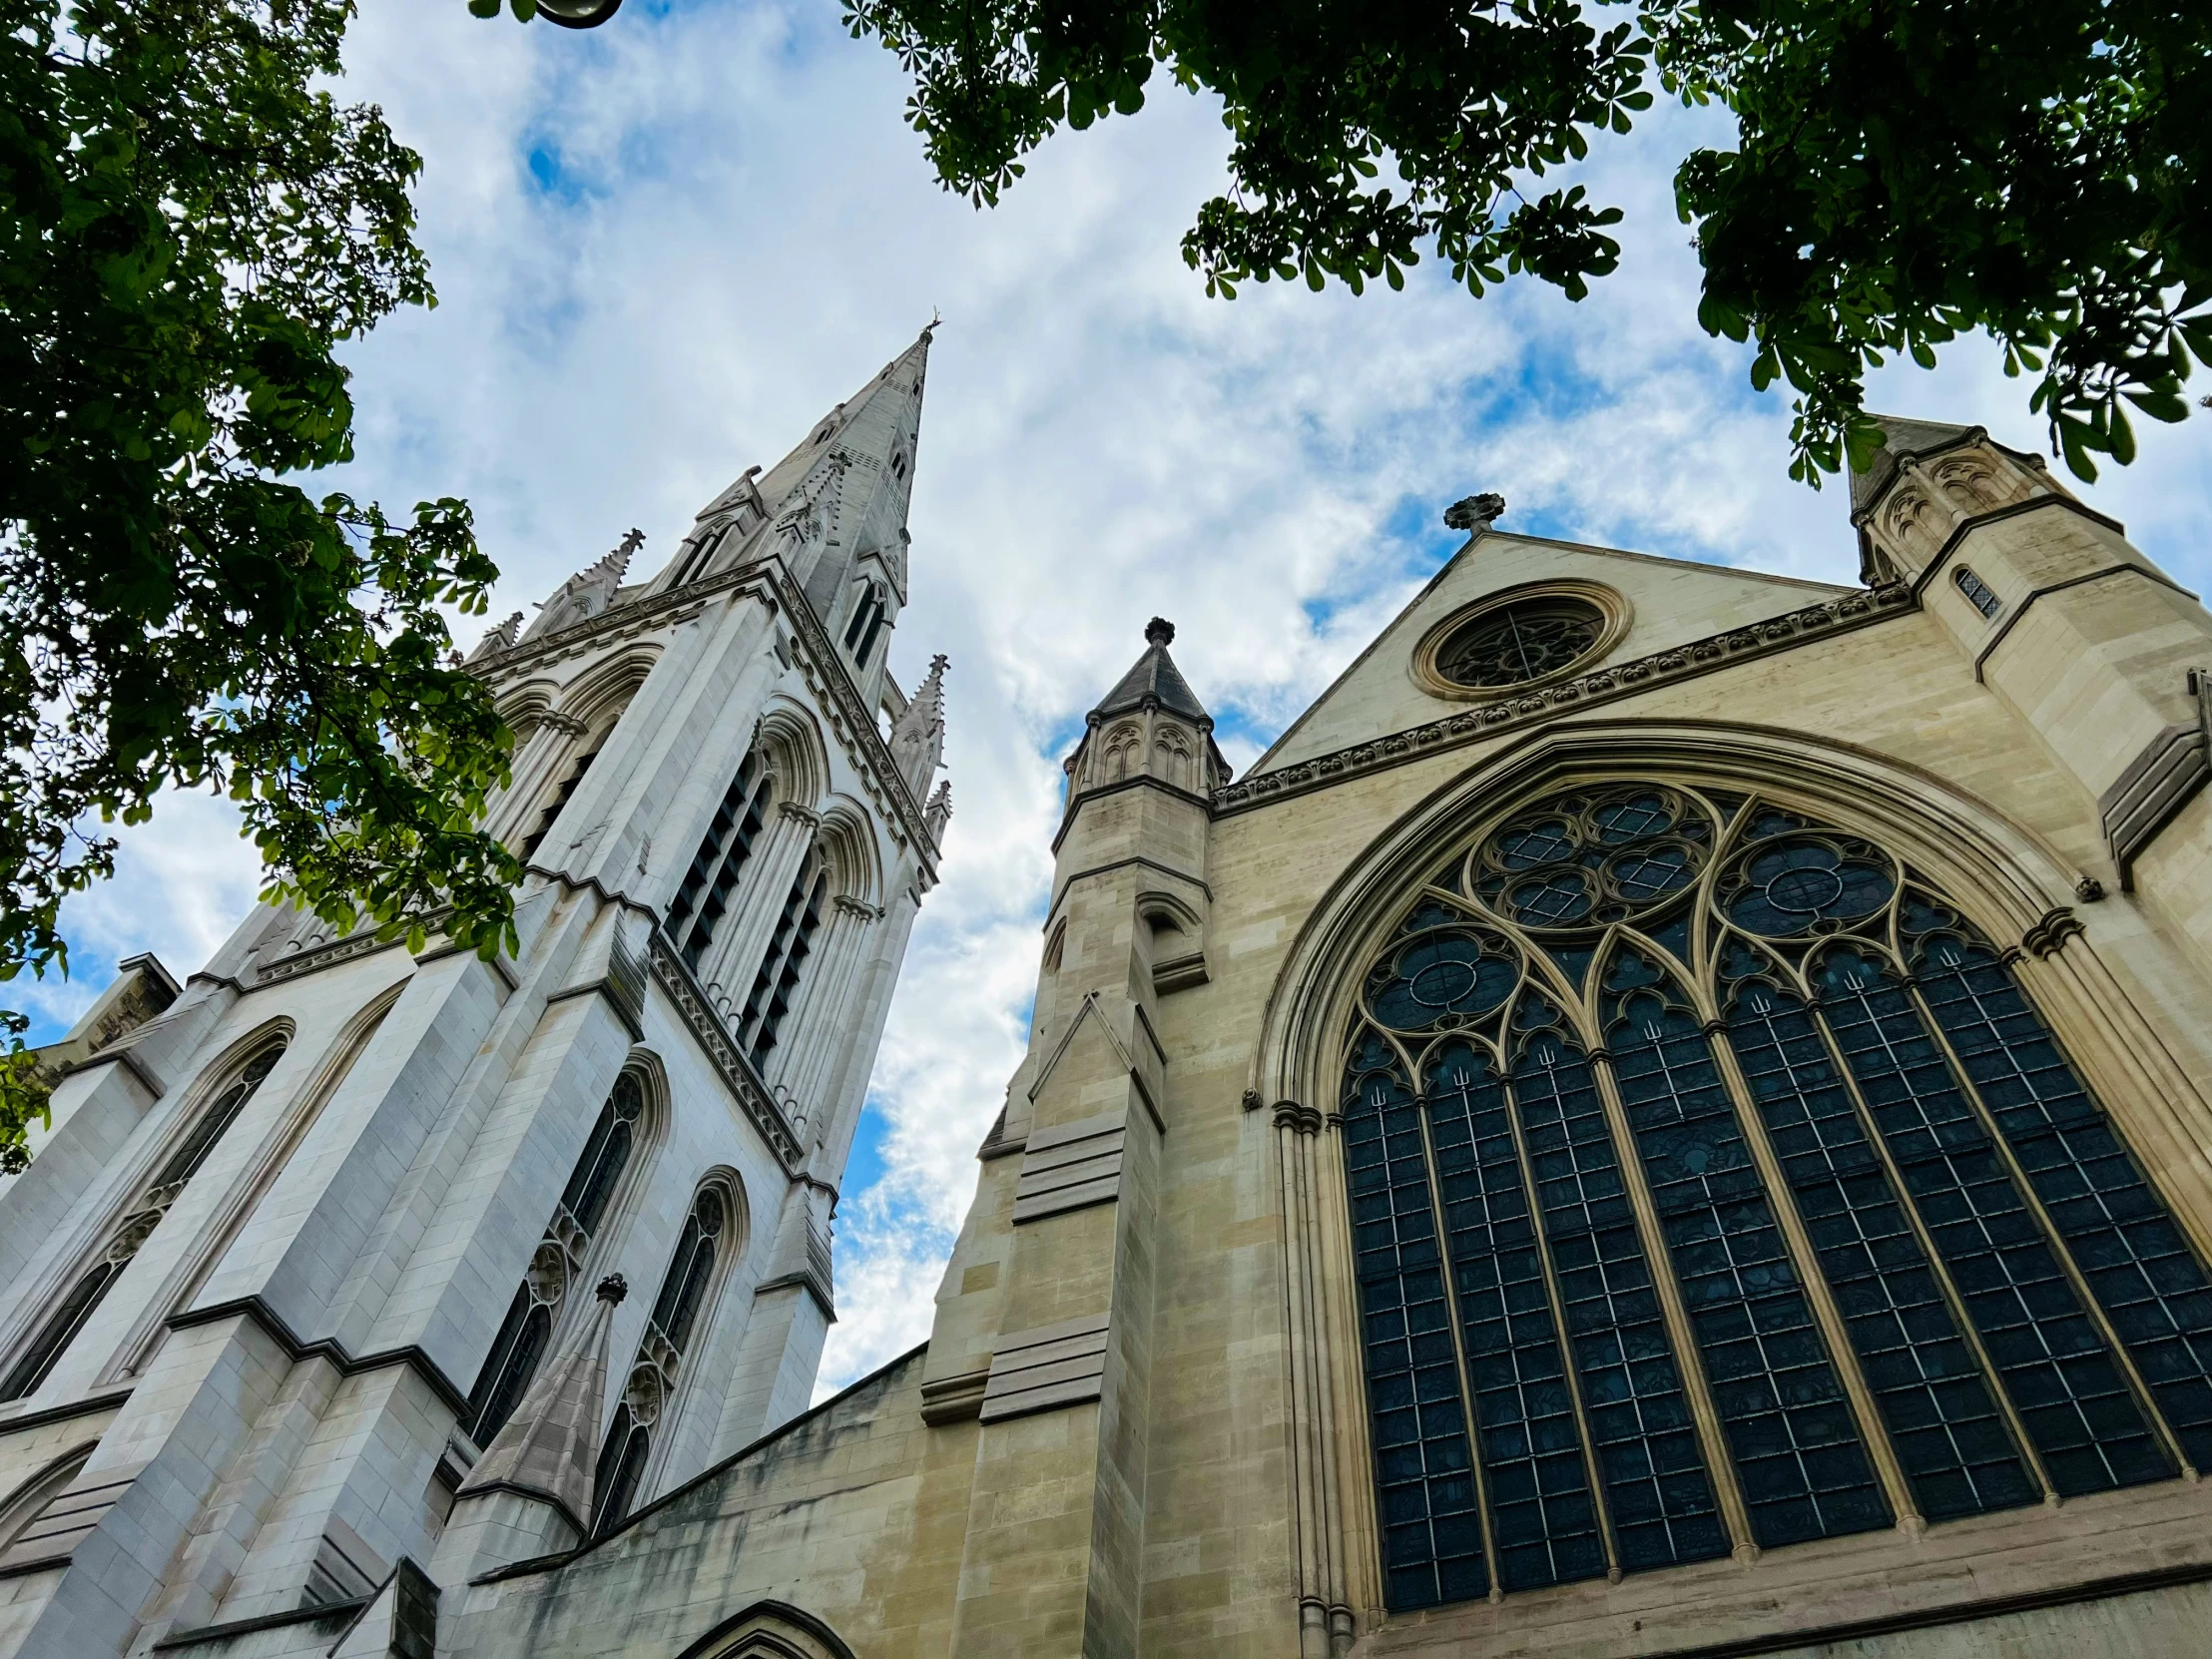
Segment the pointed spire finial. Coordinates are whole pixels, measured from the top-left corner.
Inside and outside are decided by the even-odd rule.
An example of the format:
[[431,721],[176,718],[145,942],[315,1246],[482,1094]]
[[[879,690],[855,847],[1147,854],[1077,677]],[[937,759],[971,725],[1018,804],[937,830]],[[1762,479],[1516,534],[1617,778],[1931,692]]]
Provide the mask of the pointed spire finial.
[[1156,615],[1149,622],[1144,632],[1144,637],[1148,645],[1163,646],[1171,645],[1176,636],[1176,629],[1173,623]]
[[626,1278],[617,1272],[608,1276],[599,1283],[596,1289],[597,1299],[618,1306],[626,1299],[628,1288]]

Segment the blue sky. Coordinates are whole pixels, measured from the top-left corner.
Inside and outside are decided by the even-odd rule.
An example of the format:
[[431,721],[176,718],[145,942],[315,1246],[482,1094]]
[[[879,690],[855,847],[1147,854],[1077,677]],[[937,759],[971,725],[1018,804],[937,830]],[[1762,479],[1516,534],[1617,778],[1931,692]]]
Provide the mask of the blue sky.
[[[982,214],[936,189],[900,116],[906,89],[890,56],[844,35],[835,1],[631,3],[595,33],[471,20],[458,0],[375,0],[355,32],[345,95],[375,101],[425,158],[420,232],[443,302],[390,320],[354,350],[360,458],[336,484],[394,505],[455,493],[474,503],[485,546],[506,572],[491,615],[527,607],[638,525],[657,564],[705,501],[751,463],[772,461],[941,310],[917,464],[911,604],[895,635],[892,666],[910,684],[936,650],[950,654],[948,762],[956,809],[942,875],[918,925],[838,1217],[839,1311],[822,1381],[828,1389],[921,1339],[942,1258],[974,1184],[973,1158],[1025,1038],[1063,755],[1090,704],[1130,664],[1153,613],[1178,623],[1177,660],[1216,715],[1231,763],[1245,768],[1450,554],[1442,507],[1478,489],[1506,495],[1508,527],[1844,582],[1856,569],[1843,495],[1788,482],[1786,401],[1750,391],[1746,353],[1695,328],[1695,267],[1667,185],[1675,161],[1717,118],[1662,111],[1585,170],[1593,192],[1627,209],[1624,267],[1580,304],[1522,282],[1475,302],[1425,263],[1400,294],[1253,284],[1233,303],[1206,299],[1177,247],[1196,206],[1217,188],[1228,141],[1210,105],[1162,86],[1144,113],[1048,144],[998,210]],[[49,1032],[81,1009],[121,955],[147,947],[189,972],[252,901],[256,871],[223,803],[182,797],[126,838],[120,879],[70,908],[77,976],[22,993]],[[2143,458],[2089,495],[2191,588],[2212,577],[2212,419],[2143,433]],[[2017,446],[2039,442],[2022,383],[2004,380],[1986,343],[1964,342],[1934,372],[1884,370],[1872,406],[1932,418],[1982,422]]]

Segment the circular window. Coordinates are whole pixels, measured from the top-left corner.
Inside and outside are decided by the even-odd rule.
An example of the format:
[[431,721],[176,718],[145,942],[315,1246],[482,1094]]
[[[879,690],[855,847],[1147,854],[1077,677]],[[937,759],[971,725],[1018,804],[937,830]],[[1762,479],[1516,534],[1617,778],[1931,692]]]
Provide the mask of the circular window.
[[1593,584],[1548,583],[1537,589],[1495,596],[1446,620],[1424,641],[1415,658],[1414,675],[1430,692],[1461,698],[1505,692],[1560,678],[1594,659],[1618,640],[1625,627],[1625,608],[1616,595]]
[[1701,805],[1685,794],[1658,786],[1625,786],[1563,795],[1515,817],[1473,852],[1470,889],[1480,900],[1533,931],[1570,930],[1637,918],[1661,908],[1695,882],[1715,841],[1715,829]]

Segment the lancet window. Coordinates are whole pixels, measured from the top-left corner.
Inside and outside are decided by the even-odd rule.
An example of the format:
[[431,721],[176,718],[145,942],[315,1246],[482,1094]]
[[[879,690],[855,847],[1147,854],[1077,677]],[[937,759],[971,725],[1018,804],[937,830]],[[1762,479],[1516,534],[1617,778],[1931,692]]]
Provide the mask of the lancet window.
[[856,599],[843,636],[844,647],[857,668],[866,668],[887,616],[887,606],[883,590],[879,584],[872,581],[863,584]]
[[2175,1476],[2212,1460],[2212,1289],[2202,1260],[1998,950],[1931,881],[1882,846],[1771,803],[1651,783],[1575,789],[1521,812],[1433,874],[1364,979],[1341,1105],[1386,1597],[1403,1609],[1887,1527],[1906,1514],[1931,1523]]
[[829,869],[819,850],[810,854],[788,894],[739,1021],[737,1034],[742,1048],[758,1067],[777,1044],[781,1028],[796,996],[805,964],[812,954],[829,898]]
[[761,835],[772,799],[773,779],[757,751],[740,767],[708,827],[669,910],[667,929],[685,963],[695,969],[735,896],[738,881]]
[[156,1228],[282,1055],[285,1045],[278,1041],[258,1051],[202,1109],[184,1138],[172,1151],[107,1240],[97,1261],[78,1278],[0,1382],[0,1400],[15,1400],[33,1392],[43,1382]]
[[569,765],[553,795],[541,813],[536,824],[521,844],[519,854],[525,861],[532,857],[554,828],[568,803],[580,786],[595,760],[605,733],[590,748],[579,754]]
[[595,1536],[618,1524],[634,1506],[651,1451],[654,1433],[671,1406],[682,1363],[714,1280],[720,1244],[729,1224],[727,1203],[720,1189],[702,1188],[686,1221],[652,1311],[620,1403],[616,1407],[596,1467],[592,1527]]
[[589,1248],[605,1219],[643,1128],[644,1090],[635,1071],[621,1074],[601,1111],[477,1378],[463,1428],[480,1448],[486,1447],[514,1412],[543,1359],[570,1288],[580,1282]]

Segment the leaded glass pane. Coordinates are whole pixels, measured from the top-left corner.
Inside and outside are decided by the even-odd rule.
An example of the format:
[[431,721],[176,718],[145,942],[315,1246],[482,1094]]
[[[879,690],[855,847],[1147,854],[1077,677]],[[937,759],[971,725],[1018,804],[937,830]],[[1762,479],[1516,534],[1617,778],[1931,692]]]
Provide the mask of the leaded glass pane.
[[[1720,1517],[1588,1058],[1553,1031],[1541,1030],[1525,1044],[1512,1072],[1512,1092],[1526,1136],[1543,1232],[1551,1254],[1621,1568],[1632,1571],[1725,1555],[1730,1547]],[[1531,998],[1537,1023],[1559,1016]]]
[[1729,1008],[1728,1035],[1881,1412],[1923,1517],[1942,1519],[2034,1502],[2040,1493],[1986,1384],[1811,1016],[1802,1003],[1757,982],[1742,987]]
[[1435,1168],[1501,1581],[1506,1591],[1604,1574],[1607,1565],[1568,1384],[1501,1080],[1486,1055],[1466,1043],[1449,1043],[1429,1063],[1426,1095]]
[[2168,1422],[2194,1466],[2212,1468],[2212,1291],[2201,1263],[2006,969],[1986,948],[1944,933],[1929,939],[1920,962],[1922,991],[1972,1082]]
[[1485,1595],[1488,1581],[1417,1106],[1387,1046],[1371,1033],[1356,1053],[1343,1130],[1364,1331],[1369,1403],[1388,1604],[1398,1610]]
[[1655,967],[1625,954],[1608,977],[1608,989],[1626,993],[1610,1043],[1616,1076],[1719,1414],[1726,1430],[1757,1542],[1766,1547],[1890,1525],[1892,1518],[1770,1206],[1705,1035],[1695,1017],[1663,1000]]
[[1823,1011],[1918,1211],[2056,1490],[2069,1495],[2162,1478],[2176,1472],[2154,1438],[2117,1367],[1919,1013],[1892,972],[1854,947],[1832,950],[1817,967]]

